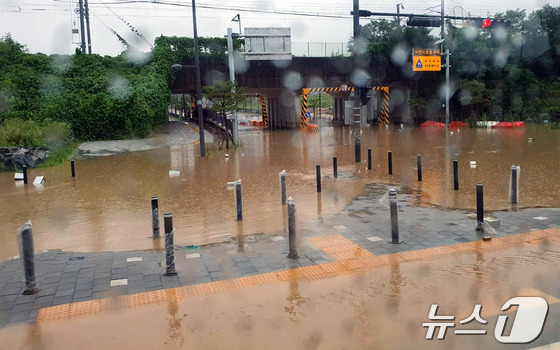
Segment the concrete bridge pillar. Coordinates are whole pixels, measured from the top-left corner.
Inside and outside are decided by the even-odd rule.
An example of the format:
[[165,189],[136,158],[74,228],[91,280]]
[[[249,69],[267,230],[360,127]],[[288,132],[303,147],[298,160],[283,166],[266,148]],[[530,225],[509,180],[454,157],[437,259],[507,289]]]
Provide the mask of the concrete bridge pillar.
[[349,95],[347,94],[337,94],[333,95],[333,126],[343,126],[344,124],[345,105],[345,101],[349,101]]
[[299,116],[296,107],[299,103],[298,98],[293,92],[284,92],[281,96],[267,97],[268,119],[268,128],[271,130],[299,128]]

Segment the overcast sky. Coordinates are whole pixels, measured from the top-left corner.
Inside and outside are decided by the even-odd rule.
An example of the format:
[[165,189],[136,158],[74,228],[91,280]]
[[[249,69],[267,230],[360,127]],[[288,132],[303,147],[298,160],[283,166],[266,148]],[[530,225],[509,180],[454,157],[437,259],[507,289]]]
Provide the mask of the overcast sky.
[[[315,42],[346,43],[352,35],[352,20],[349,14],[352,8],[352,0],[199,0],[197,6],[198,36],[224,36],[228,27],[234,28],[234,32],[238,32],[238,24],[230,20],[240,12],[242,27],[258,27],[273,26],[291,27],[294,51],[308,45],[297,43]],[[149,47],[127,27],[123,20],[135,27],[150,43],[159,35],[193,36],[191,0],[160,0],[184,6],[151,3],[147,0],[89,0],[91,25],[92,46],[94,53],[106,55],[117,55],[124,49],[110,29],[115,31],[142,50],[148,51]],[[0,0],[0,36],[10,32],[15,40],[27,46],[30,52],[55,53],[74,53],[80,36],[72,34],[72,28],[79,28],[79,18],[73,11],[77,6],[79,0]],[[473,16],[484,16],[488,14],[519,8],[526,9],[529,13],[547,4],[559,6],[560,0],[445,0],[446,14],[458,14],[463,10]],[[402,2],[404,6],[403,13],[423,13],[436,14],[442,2],[430,0],[399,0],[392,2],[376,0],[360,0],[360,8],[380,12],[395,12],[397,3]],[[299,16],[288,14],[293,12],[334,17]],[[361,24],[367,23],[368,19],[362,19]]]

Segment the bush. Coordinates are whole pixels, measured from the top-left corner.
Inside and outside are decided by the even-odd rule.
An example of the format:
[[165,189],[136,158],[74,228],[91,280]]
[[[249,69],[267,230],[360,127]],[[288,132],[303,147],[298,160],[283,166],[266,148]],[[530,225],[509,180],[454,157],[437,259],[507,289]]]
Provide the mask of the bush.
[[72,139],[72,135],[70,125],[64,122],[57,122],[50,119],[45,119],[42,123],[43,142],[45,146],[52,150],[60,149],[65,147],[65,145],[69,144]]
[[57,122],[47,119],[40,124],[30,120],[27,121],[16,118],[12,118],[5,121],[0,128],[0,146],[22,146],[33,147],[46,146],[51,149],[61,149],[72,140],[70,127],[67,123],[61,122]]
[[0,146],[25,146],[38,147],[43,145],[43,133],[41,127],[33,121],[29,120],[23,120],[16,118],[7,119],[0,128]]

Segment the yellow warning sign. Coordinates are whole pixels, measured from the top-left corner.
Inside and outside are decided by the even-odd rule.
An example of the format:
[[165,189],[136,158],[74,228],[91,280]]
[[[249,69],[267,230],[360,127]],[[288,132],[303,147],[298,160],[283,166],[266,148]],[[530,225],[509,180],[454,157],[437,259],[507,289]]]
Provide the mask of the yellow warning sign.
[[441,71],[441,56],[413,56],[413,71]]

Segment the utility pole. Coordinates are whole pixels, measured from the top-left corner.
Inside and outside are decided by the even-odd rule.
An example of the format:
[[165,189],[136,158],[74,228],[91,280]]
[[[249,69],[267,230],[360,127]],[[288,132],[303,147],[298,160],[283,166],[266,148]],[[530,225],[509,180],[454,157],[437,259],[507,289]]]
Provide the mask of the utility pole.
[[[361,86],[357,86],[356,81],[351,85],[354,85],[353,122],[353,130],[355,141],[355,162],[361,162],[361,127],[360,113],[355,111],[360,111],[361,101],[359,94]],[[360,36],[359,13],[359,0],[353,0],[353,33],[354,43],[353,47],[354,63],[353,68],[356,73],[360,65],[361,61],[359,55]]]
[[446,62],[445,85],[445,124],[447,129],[449,126],[449,118],[450,120],[449,112],[450,90],[449,71],[450,67],[449,66],[449,58],[450,54],[448,49],[444,51],[445,39],[445,21],[444,4],[444,0],[441,0],[441,51],[440,49],[441,54],[445,54],[446,58]]
[[[227,28],[227,36],[229,67],[229,74],[231,82],[235,82],[234,56],[232,28]],[[233,143],[238,146],[239,139],[238,129],[237,112],[235,108],[231,113],[232,127],[232,131]]]
[[84,18],[84,11],[83,0],[79,0],[79,4],[80,24],[81,46],[81,50],[85,55],[86,51],[86,41],[85,37]]
[[401,8],[404,9],[404,7],[402,3],[400,3],[396,5],[397,15],[397,23],[400,28],[400,10]]
[[92,54],[91,42],[90,25],[89,8],[88,4],[88,0],[84,0],[85,10],[85,16],[87,31],[87,42],[88,54]]
[[194,47],[195,61],[196,79],[196,83],[197,95],[196,102],[198,117],[199,128],[200,150],[200,155],[203,159],[205,156],[205,145],[204,128],[204,124],[202,106],[202,95],[201,80],[200,67],[199,50],[197,30],[196,11],[195,0],[192,0],[193,25]]

